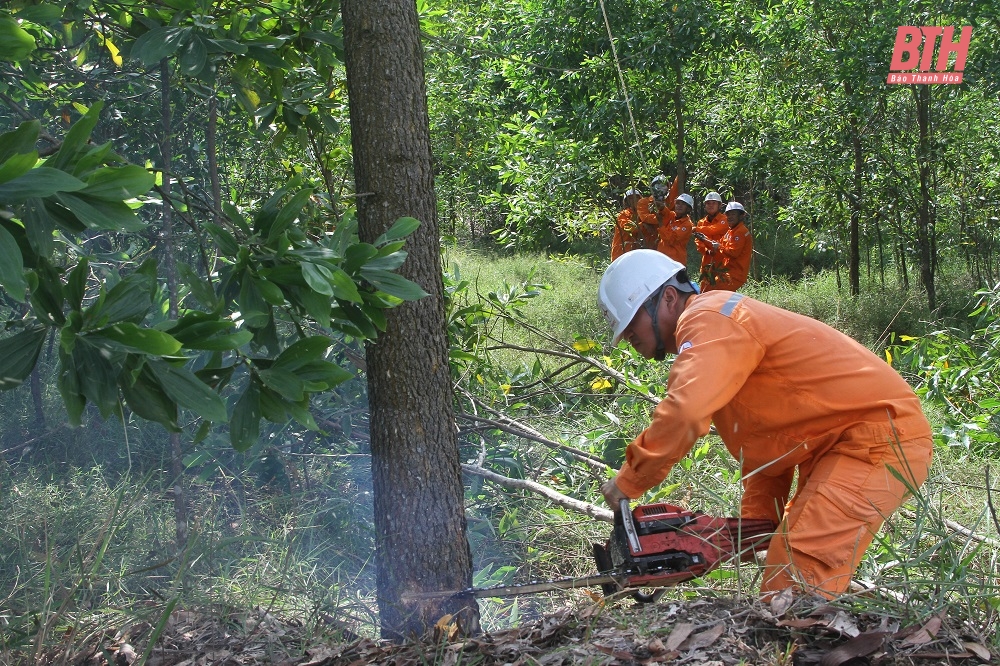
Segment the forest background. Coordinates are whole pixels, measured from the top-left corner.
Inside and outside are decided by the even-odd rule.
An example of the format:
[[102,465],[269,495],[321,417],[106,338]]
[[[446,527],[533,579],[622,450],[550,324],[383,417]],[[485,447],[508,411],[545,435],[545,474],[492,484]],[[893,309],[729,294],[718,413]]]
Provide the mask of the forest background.
[[[8,519],[0,532],[3,651],[40,653],[93,608],[159,616],[177,606],[267,607],[363,634],[378,625],[375,592],[364,344],[385,328],[385,313],[425,292],[396,274],[418,222],[405,217],[387,233],[359,237],[351,137],[341,9],[335,3],[80,2],[12,2],[0,12],[0,206],[0,276],[4,329],[0,499]],[[587,572],[586,543],[604,530],[573,511],[598,499],[597,484],[619,462],[623,446],[642,427],[666,374],[608,341],[593,300],[622,192],[659,174],[682,175],[698,203],[710,189],[745,203],[756,251],[748,293],[827,321],[884,355],[926,396],[938,435],[940,465],[914,521],[941,512],[995,541],[989,471],[1000,435],[995,377],[1000,186],[1000,15],[981,3],[695,2],[417,4],[423,43],[448,333],[470,542],[478,584]],[[959,616],[995,635],[997,549],[955,543],[947,558],[920,528],[880,543],[863,571],[875,581],[928,601],[906,611],[929,614],[959,602]],[[962,85],[885,85],[898,25],[974,26]],[[708,440],[655,495],[717,513],[736,513],[739,471]],[[515,625],[530,602],[483,604],[485,626]],[[754,583],[722,574],[708,583],[742,591]],[[387,80],[384,101],[391,110],[396,86]]]

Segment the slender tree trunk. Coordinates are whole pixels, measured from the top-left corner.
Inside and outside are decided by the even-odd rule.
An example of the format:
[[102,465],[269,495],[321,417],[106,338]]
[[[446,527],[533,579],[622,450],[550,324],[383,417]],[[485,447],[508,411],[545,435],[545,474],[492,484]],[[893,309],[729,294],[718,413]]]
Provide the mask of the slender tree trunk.
[[[218,168],[217,151],[218,103],[217,96],[214,91],[209,100],[209,121],[206,130],[206,146],[212,199],[213,221],[218,225],[221,217],[221,187]],[[205,269],[210,270],[211,266]]]
[[883,240],[881,232],[881,217],[877,213],[874,219],[874,224],[876,236],[878,265],[880,277],[880,285],[883,290],[885,289],[885,254]]
[[898,207],[895,208],[896,229],[898,241],[897,247],[898,253],[898,268],[900,281],[904,290],[908,290],[909,286],[906,256],[906,239],[902,223],[901,214]]
[[443,303],[443,284],[419,23],[414,0],[345,0],[342,5],[347,78],[360,234],[362,239],[371,243],[401,216],[415,217],[422,225],[407,242],[408,257],[399,273],[421,285],[429,296],[388,311],[386,330],[367,350],[378,599],[382,635],[393,640],[425,632],[446,614],[456,618],[463,632],[479,632],[479,609],[474,599],[466,595],[419,598],[419,594],[468,589],[472,582],[471,552],[466,536],[464,494],[458,450]]
[[[860,292],[860,221],[862,214],[861,210],[864,192],[864,158],[859,126],[854,114],[850,112],[849,122],[853,154],[852,191],[848,198],[850,210],[849,251],[849,274],[850,292],[852,296],[858,296]],[[845,96],[849,103],[853,98],[852,86],[849,81],[844,81]]]
[[682,68],[679,62],[674,62],[675,83],[673,94],[673,101],[676,131],[676,143],[677,151],[676,160],[677,176],[679,180],[680,193],[686,192],[686,164],[685,141],[685,131],[683,114],[682,77]]
[[919,136],[917,155],[917,162],[919,177],[919,204],[917,226],[917,233],[921,282],[927,294],[929,308],[932,312],[936,307],[934,276],[934,260],[935,234],[931,208],[931,163],[932,159],[930,141],[930,108],[931,104],[929,86],[925,85],[913,86],[916,104]]
[[[163,252],[168,296],[168,317],[176,320],[178,312],[176,264],[174,256],[174,241],[172,223],[171,189],[172,145],[170,91],[170,68],[168,59],[162,59],[160,65],[162,137],[160,143],[163,179],[161,187],[164,201],[162,227]],[[180,434],[171,432],[169,436],[175,519],[176,546],[179,552],[186,545],[188,525],[187,521],[186,500],[182,486],[183,464]]]

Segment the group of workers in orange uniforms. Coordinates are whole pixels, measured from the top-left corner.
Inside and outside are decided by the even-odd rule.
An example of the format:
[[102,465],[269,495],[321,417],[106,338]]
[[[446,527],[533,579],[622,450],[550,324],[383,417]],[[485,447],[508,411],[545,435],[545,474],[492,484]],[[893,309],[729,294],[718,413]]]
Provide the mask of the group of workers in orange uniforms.
[[[659,252],[639,249],[620,256],[606,270],[599,285],[598,303],[612,330],[615,344],[625,339],[645,358],[662,360],[667,353],[676,354],[669,374],[666,397],[656,406],[650,425],[626,447],[625,461],[617,475],[603,484],[600,490],[612,508],[623,498],[636,498],[663,481],[671,469],[714,424],[728,451],[741,463],[743,491],[741,516],[774,520],[778,525],[767,549],[761,588],[763,598],[788,588],[832,598],[847,591],[852,576],[882,523],[928,475],[932,448],[931,429],[913,390],[886,362],[849,337],[816,320],[769,305],[726,289],[701,294],[682,265]],[[797,472],[796,491],[790,492]]]
[[721,212],[722,197],[716,192],[710,192],[705,199],[705,216],[695,223],[689,217],[694,210],[694,200],[690,194],[679,194],[679,179],[675,179],[668,189],[664,176],[656,176],[651,185],[651,195],[643,198],[638,190],[630,189],[624,196],[624,208],[618,215],[612,240],[611,255],[613,261],[626,252],[638,249],[654,249],[682,264],[686,264],[688,244],[693,235],[698,250],[702,256],[700,280],[702,291],[721,289],[735,291],[744,285],[748,277],[752,252],[752,238],[745,224],[745,208],[735,201],[727,205],[725,213]]

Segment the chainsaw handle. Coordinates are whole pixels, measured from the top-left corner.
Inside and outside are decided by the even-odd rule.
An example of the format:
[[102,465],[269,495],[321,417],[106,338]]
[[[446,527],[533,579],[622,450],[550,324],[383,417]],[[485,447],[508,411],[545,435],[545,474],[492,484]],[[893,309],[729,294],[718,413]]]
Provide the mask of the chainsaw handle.
[[629,507],[629,500],[624,498],[619,501],[619,513],[621,517],[623,527],[627,536],[632,553],[638,553],[642,552],[641,544],[638,535],[633,515]]

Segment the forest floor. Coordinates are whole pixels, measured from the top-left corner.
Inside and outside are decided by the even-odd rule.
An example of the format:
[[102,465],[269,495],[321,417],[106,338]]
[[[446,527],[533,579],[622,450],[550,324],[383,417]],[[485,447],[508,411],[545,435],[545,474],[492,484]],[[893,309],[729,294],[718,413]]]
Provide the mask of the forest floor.
[[627,599],[608,605],[589,602],[523,622],[520,627],[465,639],[455,635],[454,625],[443,624],[425,640],[393,644],[369,638],[318,636],[297,621],[285,621],[261,610],[239,617],[176,609],[163,624],[138,623],[116,629],[92,632],[86,637],[66,635],[62,645],[23,663],[128,666],[142,657],[158,628],[161,633],[147,656],[147,666],[225,666],[270,664],[281,666],[349,666],[372,664],[391,666],[528,665],[605,665],[692,664],[701,666],[770,665],[914,665],[999,663],[981,638],[944,615],[933,616],[920,624],[904,627],[882,615],[859,615],[821,601],[778,596],[770,605],[723,598],[705,598],[638,605]]

